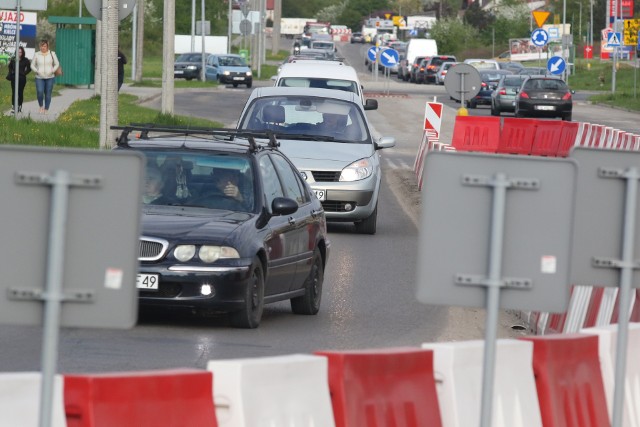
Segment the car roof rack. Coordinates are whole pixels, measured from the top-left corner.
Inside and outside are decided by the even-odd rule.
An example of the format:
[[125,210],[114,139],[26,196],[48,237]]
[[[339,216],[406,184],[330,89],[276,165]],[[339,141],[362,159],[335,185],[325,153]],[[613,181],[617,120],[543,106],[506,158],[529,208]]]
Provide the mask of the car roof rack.
[[[130,139],[129,136],[132,132],[136,132],[136,139],[149,140],[157,138],[196,136],[213,137],[215,142],[235,144],[246,148],[246,144],[233,141],[237,138],[246,138],[248,142],[250,151],[254,152],[264,148],[264,144],[258,142],[257,139],[268,139],[267,147],[277,149],[280,144],[272,131],[257,131],[220,128],[192,127],[171,126],[152,124],[148,123],[144,124],[133,123],[125,126],[111,126],[111,129],[122,131],[120,135],[116,140],[119,147],[130,147],[129,143]],[[149,136],[149,133],[160,134],[162,135]]]

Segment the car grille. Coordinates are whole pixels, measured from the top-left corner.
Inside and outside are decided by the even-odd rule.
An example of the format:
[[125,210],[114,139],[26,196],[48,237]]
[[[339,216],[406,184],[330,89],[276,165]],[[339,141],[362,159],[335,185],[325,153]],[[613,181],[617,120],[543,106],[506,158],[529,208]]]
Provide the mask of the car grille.
[[336,172],[332,171],[312,171],[312,173],[313,177],[316,182],[338,182],[341,173],[340,171]]
[[139,261],[156,261],[162,258],[165,254],[168,247],[168,242],[165,240],[146,237],[142,236],[139,240]]
[[352,207],[351,211],[357,206],[356,202],[333,201],[325,201],[321,203],[325,212],[348,212],[345,208],[345,204],[350,204]]
[[172,283],[160,283],[158,291],[143,291],[141,290],[139,294],[140,296],[156,298],[175,298],[179,296],[182,291],[182,287],[180,284]]
[[230,72],[228,76],[231,77],[245,77],[246,75],[246,73],[244,72]]

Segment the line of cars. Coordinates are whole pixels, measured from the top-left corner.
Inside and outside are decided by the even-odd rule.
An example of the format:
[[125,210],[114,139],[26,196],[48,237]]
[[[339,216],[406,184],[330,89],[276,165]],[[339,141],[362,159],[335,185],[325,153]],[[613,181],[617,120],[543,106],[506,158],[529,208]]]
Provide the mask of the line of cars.
[[265,304],[289,299],[293,314],[316,315],[320,308],[325,271],[330,253],[331,244],[327,231],[327,221],[352,222],[357,233],[376,234],[381,173],[379,150],[395,146],[395,138],[375,136],[364,111],[377,109],[377,101],[364,98],[361,84],[353,68],[336,61],[285,63],[273,87],[254,89],[239,118],[237,129],[193,129],[144,125],[122,127],[116,150],[134,150],[144,154],[146,161],[139,253],[138,285],[140,306],[184,310],[208,316],[223,315],[233,327],[255,328],[260,325]]
[[[230,84],[237,88],[241,84],[251,89],[253,82],[253,77],[252,72],[243,56],[235,54],[211,54],[205,53],[204,63],[205,65],[204,74],[207,81],[216,81],[222,84]],[[202,68],[202,52],[195,52],[193,53],[186,53],[179,55],[174,64],[174,79],[182,78],[189,81],[194,79],[198,80],[202,78],[203,73]]]

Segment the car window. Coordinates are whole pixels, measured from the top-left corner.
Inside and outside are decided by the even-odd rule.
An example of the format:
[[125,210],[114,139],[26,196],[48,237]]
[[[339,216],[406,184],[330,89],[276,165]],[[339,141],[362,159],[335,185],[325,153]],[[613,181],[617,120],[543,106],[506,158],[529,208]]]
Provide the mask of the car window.
[[274,199],[278,197],[284,197],[284,193],[279,179],[273,164],[268,156],[263,156],[259,162],[261,176],[263,181],[264,193],[267,208],[271,213],[271,206]]
[[309,201],[308,197],[304,197],[306,192],[301,191],[301,182],[299,173],[291,167],[291,166],[281,155],[272,154],[271,157],[280,177],[286,193],[286,196],[295,200],[299,205],[303,205]]
[[309,77],[284,77],[278,80],[278,86],[293,87],[306,87],[341,90],[358,94],[358,87],[357,82],[348,80],[336,79],[313,78]]
[[510,78],[506,77],[504,80],[503,85],[507,87],[519,87],[522,85],[523,79],[521,78]]
[[246,62],[243,57],[226,56],[223,56],[219,57],[219,64],[222,66],[246,66]]

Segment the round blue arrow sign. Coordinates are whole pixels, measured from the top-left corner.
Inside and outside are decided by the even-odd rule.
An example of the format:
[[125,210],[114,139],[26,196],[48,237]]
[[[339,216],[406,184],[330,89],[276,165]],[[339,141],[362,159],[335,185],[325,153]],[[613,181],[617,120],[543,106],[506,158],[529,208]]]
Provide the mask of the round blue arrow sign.
[[562,74],[564,71],[566,67],[566,63],[564,59],[560,57],[554,56],[549,59],[547,63],[547,68],[550,73],[556,75]]
[[541,47],[546,45],[549,39],[549,34],[544,29],[538,28],[531,33],[531,40],[534,45],[538,47]]
[[376,59],[377,53],[377,49],[376,47],[372,47],[367,51],[367,55],[370,61],[375,61]]
[[398,64],[399,58],[399,54],[397,50],[391,49],[385,49],[380,52],[380,62],[383,66],[387,67],[391,67]]

